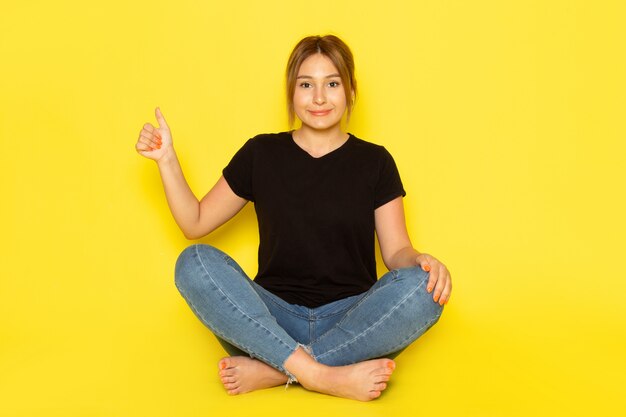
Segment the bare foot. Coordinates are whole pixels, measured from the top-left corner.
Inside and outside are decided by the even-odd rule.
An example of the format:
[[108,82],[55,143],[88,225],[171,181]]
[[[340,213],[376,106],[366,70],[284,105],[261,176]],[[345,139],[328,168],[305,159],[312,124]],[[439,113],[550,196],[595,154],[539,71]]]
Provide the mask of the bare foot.
[[389,359],[378,359],[361,362],[352,365],[333,367],[323,366],[317,376],[313,378],[309,378],[305,381],[299,380],[300,384],[306,388],[312,390],[336,396],[364,401],[368,401],[380,397],[382,391],[386,389],[387,384],[395,367],[395,363]]
[[258,360],[243,356],[234,356],[221,359],[218,364],[220,379],[229,395],[234,395],[241,394],[260,389],[268,388],[288,383],[288,378],[286,375],[266,364]]

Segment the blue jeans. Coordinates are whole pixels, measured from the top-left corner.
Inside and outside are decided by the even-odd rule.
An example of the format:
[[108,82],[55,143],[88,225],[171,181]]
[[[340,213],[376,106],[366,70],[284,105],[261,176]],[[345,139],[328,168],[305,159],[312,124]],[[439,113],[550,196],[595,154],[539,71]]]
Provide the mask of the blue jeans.
[[427,291],[428,273],[417,267],[392,270],[379,279],[368,291],[315,308],[289,304],[252,281],[234,260],[222,251],[205,244],[194,244],[185,249],[178,258],[175,270],[175,282],[178,289],[198,318],[213,332],[229,354],[249,356],[260,360],[291,377],[284,367],[285,360],[299,347],[305,349],[317,362],[332,366],[345,365],[382,357],[393,358],[436,323],[443,310]]

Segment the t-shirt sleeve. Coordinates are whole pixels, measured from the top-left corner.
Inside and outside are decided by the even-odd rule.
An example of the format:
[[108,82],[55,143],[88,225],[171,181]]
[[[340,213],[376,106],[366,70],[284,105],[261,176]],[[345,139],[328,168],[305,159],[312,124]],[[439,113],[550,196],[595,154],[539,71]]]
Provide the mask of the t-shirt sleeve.
[[236,195],[250,201],[254,201],[254,196],[252,184],[254,153],[254,139],[249,139],[236,153],[226,167],[222,171],[224,177],[230,187]]
[[384,148],[382,148],[381,157],[379,165],[379,174],[378,181],[375,188],[375,203],[374,208],[376,209],[381,206],[398,197],[406,195],[396,164],[391,154]]

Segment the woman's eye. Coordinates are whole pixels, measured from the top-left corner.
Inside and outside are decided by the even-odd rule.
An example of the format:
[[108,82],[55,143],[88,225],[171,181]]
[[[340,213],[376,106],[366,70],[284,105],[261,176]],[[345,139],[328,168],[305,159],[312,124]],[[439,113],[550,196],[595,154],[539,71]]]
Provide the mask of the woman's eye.
[[336,81],[333,81],[329,83],[329,86],[332,87],[337,87],[341,84],[340,83]]
[[304,88],[308,88],[312,85],[311,84],[307,82],[304,82],[299,85]]

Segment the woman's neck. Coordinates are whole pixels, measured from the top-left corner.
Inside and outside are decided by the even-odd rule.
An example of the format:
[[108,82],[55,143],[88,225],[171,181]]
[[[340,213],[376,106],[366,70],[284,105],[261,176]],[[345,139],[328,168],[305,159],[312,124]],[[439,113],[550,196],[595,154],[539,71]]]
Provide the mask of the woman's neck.
[[338,128],[325,130],[315,130],[303,126],[292,132],[292,137],[298,146],[299,146],[314,157],[321,157],[341,147],[349,138],[349,134]]

